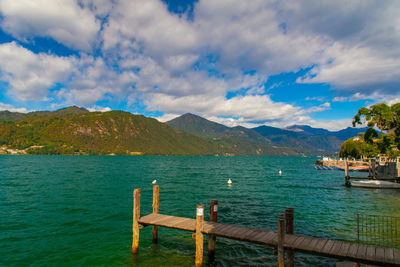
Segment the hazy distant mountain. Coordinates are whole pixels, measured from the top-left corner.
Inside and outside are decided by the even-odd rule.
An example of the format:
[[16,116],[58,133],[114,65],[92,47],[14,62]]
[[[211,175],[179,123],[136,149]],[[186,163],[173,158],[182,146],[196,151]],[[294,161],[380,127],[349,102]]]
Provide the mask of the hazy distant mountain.
[[272,154],[277,155],[296,155],[293,149],[286,147],[273,145],[269,139],[261,135],[254,130],[239,126],[235,127],[228,127],[218,123],[210,121],[194,114],[187,113],[165,123],[167,124],[176,130],[181,130],[196,135],[204,137],[209,137],[216,141],[222,141],[232,145],[244,154],[268,155]]
[[339,131],[330,131],[325,129],[319,128],[314,128],[310,126],[304,125],[293,125],[286,128],[284,129],[300,133],[311,136],[322,135],[326,135],[335,136],[344,141],[348,139],[349,138],[356,136],[360,132],[365,132],[367,128],[359,128],[349,127],[345,129],[343,129]]
[[193,114],[187,113],[166,123],[174,128],[192,133],[200,136],[218,138],[229,138],[232,140],[240,141],[242,145],[245,144],[252,146],[259,144],[266,144],[277,147],[283,148],[294,151],[298,154],[305,155],[313,155],[332,154],[338,152],[343,141],[351,137],[356,136],[358,132],[364,132],[365,129],[348,128],[337,132],[333,132],[320,128],[315,128],[305,125],[295,125],[282,129],[269,126],[262,126],[251,129],[240,127],[228,127],[208,120]]
[[269,139],[274,143],[278,145],[284,145],[293,148],[296,152],[310,155],[332,154],[338,152],[343,142],[349,138],[356,136],[360,132],[365,132],[366,128],[348,128],[338,131],[329,131],[325,129],[312,127],[304,125],[295,125],[282,129],[266,126],[261,126],[252,129]]

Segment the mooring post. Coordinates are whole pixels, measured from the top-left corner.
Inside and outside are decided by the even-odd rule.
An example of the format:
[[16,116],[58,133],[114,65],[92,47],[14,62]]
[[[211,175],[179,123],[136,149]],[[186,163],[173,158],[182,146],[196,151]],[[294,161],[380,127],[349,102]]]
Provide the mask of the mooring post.
[[[212,235],[209,235],[208,254],[208,255],[210,259],[213,259],[215,254],[216,237],[214,234],[210,234]],[[210,221],[213,222],[217,222],[218,204],[218,200],[211,200],[210,211]]]
[[285,222],[285,214],[282,213],[278,215],[278,266],[280,267],[284,267],[284,245],[283,247],[284,242],[285,228],[284,226]]
[[345,162],[345,185],[348,186],[350,185],[349,168],[348,159],[346,157]]
[[139,241],[139,223],[138,223],[140,216],[140,195],[141,189],[139,188],[140,189],[135,189],[133,193],[133,215],[132,234],[132,253],[134,254],[138,253]]
[[[159,185],[153,185],[153,212],[154,214],[158,214],[159,210]],[[152,229],[152,242],[156,244],[157,242],[158,244],[158,228],[157,226],[153,226]]]
[[201,231],[203,226],[204,220],[204,205],[197,205],[196,210],[196,229],[195,236],[196,244],[195,265],[197,267],[198,267],[202,266],[203,258],[203,235]]
[[372,160],[372,175],[373,179],[376,179],[376,163],[377,163],[375,158],[373,159]]
[[[286,207],[285,213],[286,223],[286,234],[293,234],[294,232],[294,211],[293,207]],[[287,250],[287,266],[289,267],[293,267],[294,265],[294,251],[290,250]]]

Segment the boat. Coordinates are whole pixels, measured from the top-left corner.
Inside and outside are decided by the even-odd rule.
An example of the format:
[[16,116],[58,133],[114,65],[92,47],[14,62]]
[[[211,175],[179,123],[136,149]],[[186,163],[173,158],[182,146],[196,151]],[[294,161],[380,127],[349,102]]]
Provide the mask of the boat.
[[400,183],[391,182],[387,181],[379,180],[354,180],[352,181],[351,182],[351,186],[354,187],[370,188],[389,189],[400,189]]
[[[315,169],[318,170],[336,170],[345,171],[345,168],[340,166],[326,166],[314,165]],[[354,171],[359,172],[367,172],[369,171],[369,167],[367,166],[349,166],[349,171],[352,172]]]

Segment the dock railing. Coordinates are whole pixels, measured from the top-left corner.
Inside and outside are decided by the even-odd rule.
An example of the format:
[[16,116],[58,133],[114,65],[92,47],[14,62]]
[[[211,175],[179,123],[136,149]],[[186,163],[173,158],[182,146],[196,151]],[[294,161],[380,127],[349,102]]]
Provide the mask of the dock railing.
[[400,217],[376,215],[360,214],[356,214],[357,230],[357,242],[372,245],[387,247],[400,248]]

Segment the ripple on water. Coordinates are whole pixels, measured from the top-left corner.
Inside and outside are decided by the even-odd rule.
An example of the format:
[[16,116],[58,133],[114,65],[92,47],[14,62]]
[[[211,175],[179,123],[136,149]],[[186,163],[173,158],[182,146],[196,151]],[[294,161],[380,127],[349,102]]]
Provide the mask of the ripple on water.
[[[151,226],[141,230],[140,254],[133,258],[130,252],[131,235],[132,195],[133,188],[142,187],[141,214],[151,213],[152,197],[152,180],[157,179],[160,186],[160,213],[194,218],[196,204],[205,204],[207,210],[211,199],[219,199],[218,221],[272,230],[277,229],[277,214],[283,212],[286,206],[295,207],[295,233],[338,239],[354,239],[354,214],[358,212],[386,215],[400,215],[400,196],[397,191],[367,190],[343,187],[343,173],[332,171],[316,171],[311,167],[316,158],[268,157],[168,157],[42,156],[24,156],[18,157],[0,156],[1,163],[0,192],[0,256],[0,265],[11,266],[19,265],[42,266],[64,265],[69,266],[193,266],[195,246],[190,232],[159,228],[160,243],[156,246],[151,244]],[[218,237],[215,261],[210,262],[205,258],[207,266],[262,266],[276,264],[276,257],[269,248]],[[295,266],[334,266],[335,260],[297,253]],[[227,181],[230,177],[234,184],[228,188]],[[282,176],[277,175],[280,168],[283,172]]]

